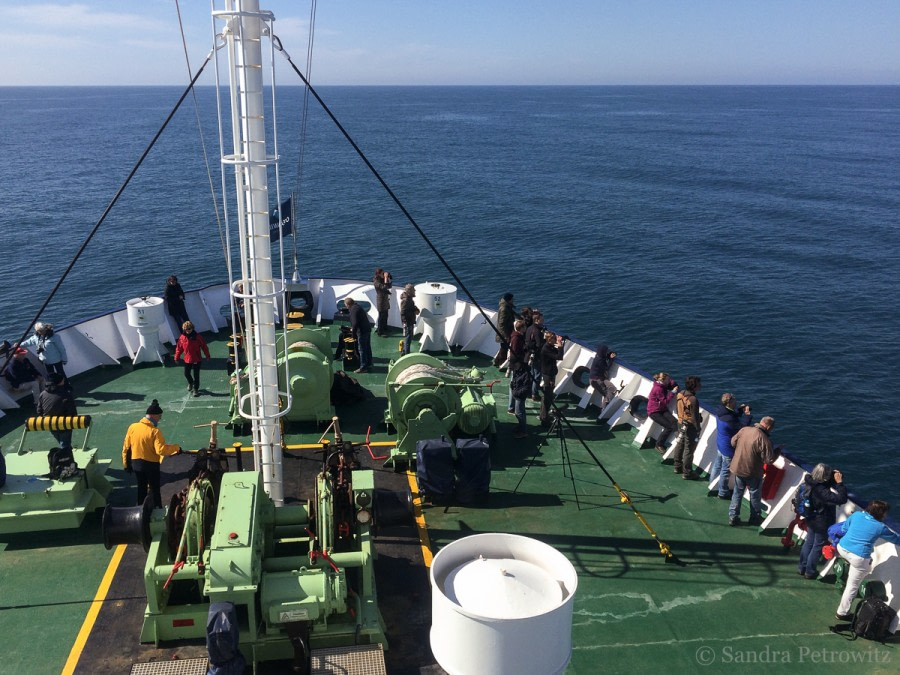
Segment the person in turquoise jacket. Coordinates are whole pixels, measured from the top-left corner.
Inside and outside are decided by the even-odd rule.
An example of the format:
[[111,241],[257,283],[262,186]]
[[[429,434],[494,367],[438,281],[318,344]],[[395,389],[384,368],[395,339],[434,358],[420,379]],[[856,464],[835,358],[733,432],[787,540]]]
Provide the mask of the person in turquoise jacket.
[[850,612],[851,603],[856,596],[861,582],[870,573],[872,564],[871,556],[876,542],[879,538],[900,545],[900,535],[887,527],[883,521],[890,507],[886,501],[872,500],[864,511],[854,512],[843,524],[842,530],[843,534],[837,547],[838,554],[849,563],[849,572],[847,582],[836,615],[837,620],[848,621],[852,619]]

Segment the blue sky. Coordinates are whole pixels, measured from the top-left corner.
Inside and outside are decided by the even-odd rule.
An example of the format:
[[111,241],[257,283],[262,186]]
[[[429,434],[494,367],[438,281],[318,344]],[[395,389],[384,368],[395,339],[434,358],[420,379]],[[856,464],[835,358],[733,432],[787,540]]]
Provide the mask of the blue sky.
[[[318,3],[312,81],[323,84],[900,84],[900,3],[896,0],[745,0],[612,0],[479,0],[323,0]],[[0,5],[0,86],[16,85],[183,84],[187,78],[175,0],[87,0],[53,3],[5,0]],[[309,17],[308,0],[260,0],[261,7],[275,12],[277,33],[298,65],[305,63]],[[211,46],[208,0],[180,0],[191,64],[199,63]],[[294,78],[280,74],[281,83]]]

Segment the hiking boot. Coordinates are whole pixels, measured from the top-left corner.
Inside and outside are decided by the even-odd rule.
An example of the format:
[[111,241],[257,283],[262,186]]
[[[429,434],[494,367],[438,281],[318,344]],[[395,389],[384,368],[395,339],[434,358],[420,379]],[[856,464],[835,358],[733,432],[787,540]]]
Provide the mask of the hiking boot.
[[694,481],[699,480],[700,476],[697,472],[691,471],[691,472],[683,474],[682,478],[685,480]]
[[736,517],[729,518],[729,525],[733,527],[739,526],[741,523],[740,517],[738,516],[734,516]]

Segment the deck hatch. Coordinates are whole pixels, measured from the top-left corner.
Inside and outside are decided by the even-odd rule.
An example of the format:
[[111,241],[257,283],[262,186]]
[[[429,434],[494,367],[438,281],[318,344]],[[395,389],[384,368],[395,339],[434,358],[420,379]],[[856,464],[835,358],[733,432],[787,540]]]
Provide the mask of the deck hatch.
[[206,675],[208,664],[208,659],[204,657],[202,658],[181,659],[153,662],[132,664],[131,675]]
[[356,675],[386,675],[383,647],[379,644],[319,649],[313,650],[311,657],[311,669],[312,675],[333,675],[349,673]]

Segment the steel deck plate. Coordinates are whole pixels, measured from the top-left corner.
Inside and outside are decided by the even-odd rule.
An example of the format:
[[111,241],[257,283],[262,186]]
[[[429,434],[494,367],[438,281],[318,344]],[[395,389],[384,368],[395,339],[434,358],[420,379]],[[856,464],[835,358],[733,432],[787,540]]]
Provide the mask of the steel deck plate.
[[312,675],[334,675],[350,673],[357,675],[386,675],[386,667],[382,645],[376,644],[315,650],[312,653]]
[[162,661],[139,663],[133,665],[131,671],[131,675],[206,675],[208,664],[208,658],[191,658],[189,659],[177,659]]

